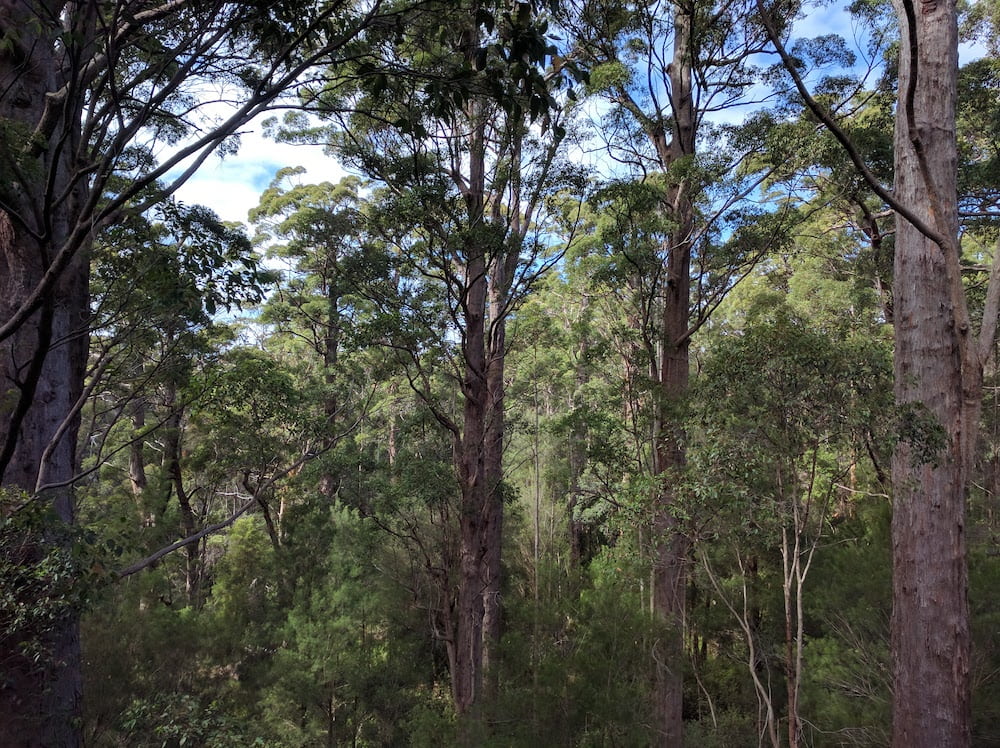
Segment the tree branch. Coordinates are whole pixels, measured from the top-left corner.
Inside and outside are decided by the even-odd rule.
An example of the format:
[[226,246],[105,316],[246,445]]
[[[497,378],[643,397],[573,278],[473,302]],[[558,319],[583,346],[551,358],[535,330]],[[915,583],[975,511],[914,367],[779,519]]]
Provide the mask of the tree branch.
[[762,0],[755,0],[761,19],[770,39],[808,109],[825,125],[844,150],[870,189],[897,213],[916,228],[919,232],[939,246],[943,252],[957,251],[955,240],[947,237],[924,221],[913,211],[898,200],[887,190],[881,184],[875,175],[871,172],[858,150],[832,116],[813,98],[797,70],[793,61],[781,41],[769,13],[765,8]]
[[236,510],[231,516],[220,522],[208,526],[197,532],[157,551],[143,559],[117,572],[117,577],[121,579],[152,566],[163,557],[200,540],[204,537],[227,527],[231,525],[257,503],[257,497],[253,496]]
[[[340,440],[353,431],[359,425],[362,415],[356,421],[333,439],[329,445],[317,451],[307,450],[298,458],[260,483],[250,498],[225,520],[206,527],[161,549],[117,572],[117,578],[122,579],[151,566],[165,556],[200,540],[204,537],[232,525],[237,519],[258,503],[261,494],[272,487],[276,482],[295,472],[303,465],[331,450]],[[375,391],[369,397],[363,412],[366,412]]]

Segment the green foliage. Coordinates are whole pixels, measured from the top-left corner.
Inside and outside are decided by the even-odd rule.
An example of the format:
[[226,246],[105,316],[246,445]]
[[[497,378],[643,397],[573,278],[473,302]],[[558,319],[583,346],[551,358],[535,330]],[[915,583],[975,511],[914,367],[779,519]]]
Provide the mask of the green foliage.
[[631,72],[623,63],[616,61],[611,61],[593,67],[589,72],[590,77],[589,90],[593,92],[613,91],[618,88],[628,86],[631,78]]
[[[1000,180],[1000,144],[994,135],[1000,122],[1000,98],[996,92],[1000,83],[1000,61],[993,57],[987,57],[968,63],[960,70],[958,112],[960,175],[959,191],[963,209],[973,213],[985,211],[996,202]],[[981,225],[989,230],[990,224],[980,216],[974,216],[973,226]]]
[[744,709],[728,709],[710,717],[686,722],[684,728],[684,737],[685,743],[707,748],[751,748],[760,744],[756,736],[756,726],[750,713]]
[[203,746],[207,748],[237,748],[268,745],[260,736],[255,737],[243,721],[222,711],[220,705],[213,703],[203,704],[193,697],[183,694],[159,694],[148,700],[137,700],[131,703],[121,717],[122,743],[137,748],[182,748],[186,746]]
[[[559,16],[560,33],[590,30],[565,48],[541,3],[441,3],[396,6],[349,49],[351,61],[302,86],[303,111],[291,112],[281,138],[323,142],[371,179],[305,185],[300,167],[280,170],[252,213],[255,246],[282,267],[281,278],[263,268],[246,236],[202,208],[167,202],[143,218],[128,213],[102,236],[94,264],[94,371],[109,367],[83,414],[90,427],[80,446],[92,474],[78,488],[87,535],[59,534],[38,501],[0,515],[0,635],[17,640],[28,658],[42,658],[53,621],[84,607],[88,744],[113,746],[453,745],[463,736],[449,693],[450,616],[463,557],[455,520],[461,515],[450,424],[462,424],[471,259],[509,272],[480,321],[506,354],[504,504],[503,641],[494,658],[497,690],[482,706],[476,745],[643,745],[651,743],[651,656],[668,634],[649,614],[655,503],[669,494],[671,514],[692,544],[683,667],[685,738],[690,745],[736,748],[760,743],[760,706],[750,673],[762,677],[783,721],[787,671],[782,537],[795,532],[815,551],[804,588],[802,710],[810,745],[885,744],[888,727],[889,448],[904,438],[924,462],[940,456],[942,430],[919,407],[895,409],[890,400],[891,239],[879,205],[829,136],[792,99],[730,125],[699,125],[697,154],[661,160],[650,138],[669,138],[668,70],[649,71],[670,57],[671,18],[617,2],[588,2],[581,17]],[[996,533],[997,448],[990,442],[970,505],[976,741],[997,742]],[[815,69],[822,103],[853,107],[842,123],[879,178],[891,182],[892,69],[872,92],[842,73],[854,61],[843,41],[827,35],[795,46],[803,69]],[[693,5],[696,94],[727,107],[761,82],[758,23],[709,2]],[[669,260],[677,245],[675,200],[681,185],[695,208],[690,321],[693,387],[688,398],[664,403],[656,384]],[[965,67],[960,107],[964,198],[970,210],[995,203],[996,65],[988,58]],[[588,176],[556,157],[578,82],[611,102],[602,133],[629,164],[583,199]],[[238,35],[247,50],[281,48],[315,23],[334,36],[348,21],[320,6],[269,4]],[[114,586],[104,586],[107,557],[140,558],[185,534],[226,518],[246,501],[254,504],[232,525]],[[993,230],[980,226],[965,236],[966,283],[979,309]],[[652,451],[667,419],[677,421],[688,464],[653,477]],[[150,34],[133,63],[170,58],[173,37]],[[160,133],[173,140],[183,134],[179,97],[161,112]],[[259,87],[268,72],[252,62],[232,73],[240,85]],[[886,4],[858,2],[852,9],[871,26],[884,22]],[[156,163],[138,146],[121,157],[138,174]],[[239,329],[233,311],[253,307],[253,324]],[[480,185],[465,167],[486,151]],[[4,140],[27,136],[4,123]]]
[[650,740],[646,717],[650,696],[646,650],[661,632],[643,609],[640,588],[627,562],[608,552],[593,561],[587,573],[572,572],[568,578],[560,568],[546,565],[534,571],[542,577],[545,594],[541,599],[525,599],[508,607],[509,632],[503,642],[505,692],[500,696],[492,745],[530,746],[542,743],[562,746],[641,745]]
[[30,498],[23,493],[4,488],[0,492],[0,636],[5,652],[17,651],[22,662],[0,662],[0,669],[16,669],[26,662],[29,668],[44,669],[53,665],[52,636],[59,631],[63,621],[85,609],[92,595],[110,580],[107,566],[109,549],[93,534],[67,525],[60,520],[46,501]]
[[998,626],[1000,622],[1000,608],[993,593],[1000,578],[1000,559],[996,552],[995,537],[984,543],[972,542],[969,563],[970,586],[969,593],[972,635],[975,645],[972,665],[973,699],[973,741],[978,745],[988,745],[1000,741],[1000,714],[997,707],[997,699],[1000,694],[1000,683],[997,676],[996,664],[1000,657],[1000,638]]
[[123,310],[141,318],[144,323],[162,329],[178,331],[206,325],[216,313],[256,303],[262,300],[269,277],[260,267],[243,230],[225,224],[208,208],[167,201],[157,204],[155,220],[132,216],[108,230],[103,236],[94,266],[94,276],[98,310],[111,316],[110,324],[119,327]]
[[884,745],[888,739],[890,700],[889,628],[891,584],[891,561],[889,541],[890,512],[888,504],[883,501],[862,503],[851,517],[838,516],[829,544],[816,559],[814,592],[808,600],[808,637],[805,653],[806,662],[802,695],[804,712],[812,725],[812,738],[819,745],[839,745],[837,734],[857,745]]
[[[705,364],[694,398],[700,442],[707,446],[712,460],[754,492],[771,493],[765,488],[773,479],[772,460],[797,460],[814,451],[844,449],[850,458],[852,444],[883,443],[887,435],[878,427],[890,405],[888,400],[890,369],[885,345],[858,337],[833,342],[829,332],[812,328],[782,303],[773,306],[766,296],[757,311],[751,310],[743,331],[718,340]],[[759,479],[750,478],[758,470]]]

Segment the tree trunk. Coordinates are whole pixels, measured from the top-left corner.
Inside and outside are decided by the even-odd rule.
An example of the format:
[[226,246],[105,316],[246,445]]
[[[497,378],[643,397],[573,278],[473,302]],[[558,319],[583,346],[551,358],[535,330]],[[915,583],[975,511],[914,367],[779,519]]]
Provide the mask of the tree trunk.
[[484,618],[489,585],[486,575],[487,538],[490,534],[488,525],[492,516],[484,450],[486,407],[485,355],[482,322],[467,329],[465,350],[466,364],[464,427],[456,460],[461,487],[458,610],[456,620],[456,668],[452,675],[456,708],[463,722],[464,742],[471,744],[477,731],[483,686],[484,666]]
[[[82,390],[87,348],[87,287],[84,255],[79,255],[46,301],[15,333],[0,343],[0,400],[8,404],[0,418],[0,444],[4,445],[0,468],[3,488],[22,490],[30,495],[46,485],[33,499],[52,505],[57,524],[37,534],[27,553],[11,548],[1,548],[0,553],[15,557],[21,564],[34,565],[45,555],[71,542],[64,531],[73,524],[75,513],[71,483],[77,473],[76,435],[80,416],[74,408]],[[79,631],[79,610],[71,609],[58,616],[45,631],[36,632],[45,651],[45,661],[36,664],[23,655],[22,640],[0,630],[0,661],[4,670],[0,688],[0,746],[79,746],[79,726],[81,687]],[[0,246],[0,323],[10,319],[14,310],[33,289],[44,271],[42,248],[30,242],[18,231],[9,231],[11,224],[3,215],[6,231]]]
[[[485,546],[488,521],[490,517],[485,448],[488,404],[486,340],[487,262],[483,247],[471,246],[471,241],[467,246],[465,272],[467,280],[463,317],[464,397],[462,434],[456,439],[455,460],[461,493],[458,609],[456,621],[456,670],[452,674],[456,710],[467,725],[477,716],[471,713],[481,694],[483,681],[483,623],[487,584],[484,576]],[[468,199],[471,216],[482,216],[482,191],[475,191]],[[480,151],[473,147],[472,172],[483,168]],[[475,185],[481,184],[481,173],[479,180],[474,177],[469,181]]]
[[497,308],[493,278],[487,279],[484,253],[477,251],[468,267],[468,278],[475,278],[467,295],[464,350],[465,364],[463,433],[456,446],[456,464],[462,492],[460,554],[460,583],[456,629],[456,668],[452,675],[456,709],[474,723],[484,718],[480,707],[496,693],[488,681],[495,673],[494,661],[500,636],[500,599],[503,498],[502,492],[503,410],[505,339],[503,319],[487,323],[487,299],[491,297],[491,315]]
[[[689,348],[687,334],[690,321],[690,267],[694,216],[686,184],[676,182],[669,191],[667,208],[676,225],[669,238],[662,316],[659,369],[656,375],[659,387],[655,427],[654,474],[664,476],[654,509],[655,544],[653,562],[653,614],[666,625],[668,639],[655,655],[654,708],[657,745],[674,747],[683,745],[683,656],[686,592],[690,543],[681,526],[676,507],[676,497],[669,473],[684,466],[686,458],[682,441],[672,410],[689,386]],[[674,18],[674,45],[671,72],[672,137],[668,145],[662,133],[654,132],[652,138],[663,167],[668,169],[680,159],[694,154],[695,124],[690,51],[692,19],[686,6],[676,6]]]
[[[797,511],[794,523],[794,540],[790,543],[788,536],[789,532],[787,527],[782,527],[783,597],[785,620],[785,661],[787,721],[787,743],[789,748],[798,748],[801,729],[798,706],[799,685],[801,659],[799,655],[802,642],[802,605],[801,596],[802,580],[800,552],[801,535],[804,529],[800,524]],[[796,502],[798,497],[793,496],[791,501]]]
[[[27,566],[72,542],[66,530],[74,521],[73,481],[78,472],[76,441],[88,343],[88,234],[75,223],[81,209],[82,182],[74,181],[74,161],[79,147],[79,112],[67,104],[52,132],[37,133],[38,124],[46,114],[49,94],[64,83],[64,75],[65,31],[60,24],[59,4],[45,8],[43,3],[4,3],[0,9],[0,28],[8,42],[0,53],[0,118],[4,123],[0,148],[0,167],[5,175],[0,187],[0,327],[10,323],[35,292],[65,246],[63,270],[20,325],[15,324],[0,341],[0,486],[23,491],[54,509],[52,522],[26,546],[0,548],[0,553]],[[37,663],[25,656],[21,646],[24,638],[0,630],[0,745],[17,747],[56,746],[63,748],[80,745],[81,672],[78,610],[73,606],[57,615],[44,630],[27,633],[42,645],[45,656]],[[82,8],[77,15],[63,19],[80,35],[90,15]]]
[[153,525],[153,518],[149,517],[144,504],[144,493],[148,484],[145,468],[145,457],[144,453],[145,439],[141,435],[145,428],[146,403],[144,397],[138,396],[132,406],[132,413],[133,439],[129,447],[129,462],[128,469],[130,482],[140,515],[141,524],[145,527]]
[[891,629],[893,669],[893,745],[897,748],[951,748],[970,745],[969,638],[965,525],[965,494],[978,420],[981,371],[970,336],[958,268],[955,114],[957,39],[955,4],[949,0],[929,0],[915,8],[906,0],[896,0],[902,34],[899,85],[900,94],[895,135],[895,197],[944,238],[941,247],[897,215],[894,289],[895,395],[904,418],[929,414],[939,427],[946,444],[938,450],[934,434],[907,428],[893,455],[893,611]]
[[[335,250],[331,262],[333,267],[332,278],[327,279],[328,286],[327,299],[327,318],[323,349],[324,369],[324,380],[327,388],[323,405],[326,418],[325,431],[326,437],[322,444],[324,451],[331,449],[337,439],[337,424],[340,405],[336,391],[340,341],[341,335],[340,295],[339,288],[340,282]],[[340,483],[337,475],[331,470],[325,467],[320,478],[319,491],[322,496],[332,500],[339,489]]]
[[504,418],[503,408],[504,390],[504,320],[495,320],[493,325],[494,333],[488,365],[487,390],[488,406],[484,449],[485,453],[486,507],[485,517],[483,570],[484,586],[483,667],[486,678],[487,697],[492,701],[497,694],[497,680],[496,661],[501,632],[501,565],[503,510],[502,462]]
[[[588,439],[588,425],[586,419],[578,417],[575,421],[569,442],[567,459],[569,468],[568,499],[566,508],[570,551],[570,560],[573,568],[580,569],[585,558],[584,537],[584,523],[578,518],[575,510],[578,501],[580,489],[580,480],[585,468]],[[575,382],[575,390],[570,403],[572,411],[586,406],[578,401],[590,379],[586,362],[589,349],[588,335],[582,334],[578,345]],[[588,313],[589,298],[585,295],[581,300],[580,318],[586,318]]]
[[[196,534],[198,522],[184,483],[181,452],[182,448],[183,406],[177,402],[176,383],[170,382],[167,386],[166,406],[170,414],[165,422],[163,464],[164,472],[177,497],[180,514],[180,528],[182,537],[189,537]],[[189,605],[193,608],[200,607],[200,556],[201,542],[188,543],[185,549],[185,590]]]
[[[481,101],[472,100],[464,113],[469,124],[467,180],[457,180],[465,201],[469,233],[464,242],[464,281],[461,293],[464,379],[462,385],[464,399],[462,433],[456,437],[455,462],[461,490],[460,527],[460,582],[455,637],[455,669],[452,674],[455,703],[461,719],[461,737],[464,744],[473,744],[482,738],[488,715],[483,712],[492,702],[496,689],[488,686],[497,673],[493,663],[500,634],[500,592],[503,498],[502,494],[503,410],[506,306],[511,272],[506,254],[479,233],[490,220],[486,213],[487,148],[486,137],[488,115]],[[467,32],[467,55],[474,55],[479,45],[478,21],[473,14]]]

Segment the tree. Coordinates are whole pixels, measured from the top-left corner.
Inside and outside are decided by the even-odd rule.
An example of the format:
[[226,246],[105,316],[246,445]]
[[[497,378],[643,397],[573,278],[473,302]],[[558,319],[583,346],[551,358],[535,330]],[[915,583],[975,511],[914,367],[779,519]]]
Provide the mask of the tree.
[[[488,677],[500,637],[501,550],[504,495],[505,369],[507,319],[535,280],[552,263],[543,229],[547,195],[554,189],[555,157],[565,132],[553,93],[562,83],[568,64],[557,62],[540,6],[519,2],[512,11],[497,3],[440,3],[409,18],[406,31],[371,39],[387,73],[354,90],[308,91],[304,105],[327,117],[346,108],[340,101],[351,100],[355,115],[318,135],[331,137],[334,150],[373,179],[386,185],[382,200],[393,223],[389,232],[410,275],[398,298],[385,301],[415,321],[428,348],[405,340],[385,340],[407,365],[410,380],[452,442],[456,483],[460,496],[458,523],[459,549],[441,616],[449,653],[455,708],[469,726],[481,719],[479,708],[491,690]],[[431,390],[428,361],[443,360],[460,395],[460,413]],[[411,307],[411,293],[435,298],[424,308]],[[298,137],[315,138],[317,133],[301,130]]]
[[[274,242],[268,249],[270,254],[290,261],[288,276],[262,311],[261,322],[276,326],[278,332],[303,342],[322,362],[324,383],[323,404],[329,438],[321,447],[325,452],[333,445],[337,428],[351,404],[344,401],[344,378],[337,370],[344,368],[340,355],[346,339],[360,336],[365,308],[370,306],[363,297],[365,287],[376,283],[389,274],[388,263],[374,242],[366,241],[359,191],[363,185],[358,177],[347,177],[338,184],[303,185],[291,181],[305,169],[287,168],[279,171],[249,216],[258,229],[257,243]],[[337,476],[328,470],[321,479],[320,492],[331,499],[337,490]]]
[[[75,445],[87,358],[89,253],[94,236],[129,209],[139,211],[156,201],[145,189],[169,173],[178,174],[158,194],[169,193],[242,127],[321,61],[333,75],[355,39],[370,26],[391,21],[395,9],[343,0],[317,5],[291,3],[276,5],[219,2],[146,4],[122,0],[103,5],[39,1],[0,6],[3,40],[0,62],[3,190],[0,194],[0,377],[0,471],[3,486],[16,487],[55,508],[54,527],[75,521],[71,486],[79,470]],[[77,613],[70,610],[52,632],[49,662],[36,668],[19,653],[17,640],[3,639],[6,687],[0,690],[0,730],[6,743],[18,745],[77,745],[80,682]],[[27,545],[22,561],[29,565],[58,531]],[[220,117],[206,93],[212,89],[233,105]]]
[[972,330],[961,274],[958,232],[955,114],[958,64],[956,7],[951,3],[920,4],[919,11],[910,0],[895,3],[901,29],[898,114],[896,119],[894,197],[913,214],[897,211],[894,277],[895,391],[899,407],[924,409],[935,417],[947,440],[945,448],[931,459],[920,458],[920,445],[902,438],[893,456],[893,746],[969,746],[971,724],[965,502],[974,461],[982,397],[983,365],[992,346],[998,312],[997,299],[988,304],[980,337]]
[[[123,448],[112,436],[127,414],[132,428],[127,437],[128,475],[141,524],[153,543],[164,539],[156,529],[173,497],[177,499],[183,537],[200,530],[189,487],[185,483],[182,451],[184,427],[195,392],[200,365],[211,364],[213,343],[226,334],[212,319],[219,312],[233,313],[237,307],[262,301],[267,274],[259,269],[243,230],[222,224],[214,213],[201,206],[187,206],[169,200],[157,206],[149,217],[133,216],[102,235],[94,251],[91,373],[86,384],[92,406],[82,455],[88,474],[99,473],[109,455]],[[186,584],[191,605],[199,604],[199,544],[188,545]],[[147,443],[159,438],[160,459],[151,486],[147,472]]]
[[[834,133],[871,189],[895,211],[894,297],[895,395],[901,421],[898,443],[893,456],[893,609],[892,628],[893,686],[893,746],[969,745],[971,729],[966,541],[966,497],[974,464],[982,399],[983,368],[993,345],[1000,301],[1000,254],[996,252],[979,335],[973,329],[962,278],[957,187],[956,103],[958,71],[957,7],[952,3],[922,4],[918,10],[910,0],[894,3],[900,29],[898,93],[894,145],[894,186],[891,194],[881,186],[835,119],[813,99],[784,49],[761,1],[757,5],[786,67],[811,111]],[[918,426],[928,416],[937,427],[937,444]]]
[[[773,694],[770,673],[760,673],[767,652],[749,590],[757,583],[758,574],[779,579],[782,615],[779,654],[785,689],[786,746],[794,748],[802,743],[804,718],[800,704],[806,650],[805,587],[823,538],[830,532],[833,514],[847,514],[857,488],[848,485],[857,474],[867,442],[885,440],[883,434],[873,434],[875,417],[887,407],[890,366],[885,346],[863,339],[872,329],[851,330],[845,326],[810,325],[772,294],[764,294],[747,312],[747,324],[735,334],[722,335],[712,347],[695,388],[695,426],[690,430],[699,468],[691,478],[699,493],[717,498],[702,525],[722,548],[730,544],[717,542],[732,532],[739,602],[724,591],[705,551],[701,553],[705,570],[716,591],[738,622],[748,645],[747,665],[765,715],[760,733],[767,733],[773,746],[779,745],[780,705]],[[780,562],[767,563],[775,547],[780,550]]]
[[655,205],[638,209],[658,213],[663,225],[644,241],[656,242],[657,247],[629,248],[622,253],[626,263],[635,255],[644,258],[644,265],[635,267],[628,284],[634,289],[632,326],[639,341],[628,363],[634,388],[645,393],[637,405],[649,415],[648,474],[656,478],[652,507],[653,610],[670,631],[653,655],[656,684],[654,710],[660,745],[679,746],[683,739],[683,637],[690,542],[673,484],[685,465],[684,437],[675,412],[690,385],[690,341],[728,290],[759,256],[759,246],[742,246],[740,241],[729,242],[729,255],[712,245],[720,220],[753,189],[738,179],[727,181],[723,175],[748,173],[742,165],[748,154],[739,150],[748,141],[737,136],[728,139],[735,149],[722,148],[722,138],[712,143],[717,152],[710,155],[711,115],[744,102],[759,76],[752,59],[766,48],[766,35],[744,3],[723,2],[582,3],[574,34],[581,54],[592,67],[591,83],[613,106],[605,122],[610,154],[632,169],[635,179],[645,181],[645,189],[658,192]]

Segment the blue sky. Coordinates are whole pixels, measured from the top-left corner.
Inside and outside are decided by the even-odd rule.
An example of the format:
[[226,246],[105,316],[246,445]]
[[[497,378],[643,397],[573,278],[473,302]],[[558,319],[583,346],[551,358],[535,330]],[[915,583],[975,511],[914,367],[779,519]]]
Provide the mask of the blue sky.
[[[259,120],[245,129],[238,154],[225,157],[210,156],[200,170],[176,194],[177,198],[187,203],[204,205],[211,208],[225,220],[247,222],[247,212],[257,204],[260,195],[269,184],[278,169],[288,166],[305,166],[307,170],[306,180],[313,182],[338,181],[346,174],[336,161],[324,153],[321,147],[278,144],[264,138]],[[856,48],[855,31],[843,4],[834,3],[812,7],[796,25],[794,36],[807,38],[829,34],[840,34],[851,48]],[[964,62],[981,55],[982,51],[973,46],[966,46],[960,51]]]
[[215,155],[210,156],[195,175],[175,193],[177,199],[189,204],[200,204],[212,208],[223,220],[247,223],[247,211],[257,205],[260,195],[268,186],[279,169],[290,166],[305,166],[308,174],[302,179],[312,182],[338,181],[346,174],[336,161],[325,154],[321,146],[300,146],[276,143],[263,137],[260,122],[253,122],[243,131],[239,153],[221,158]]

